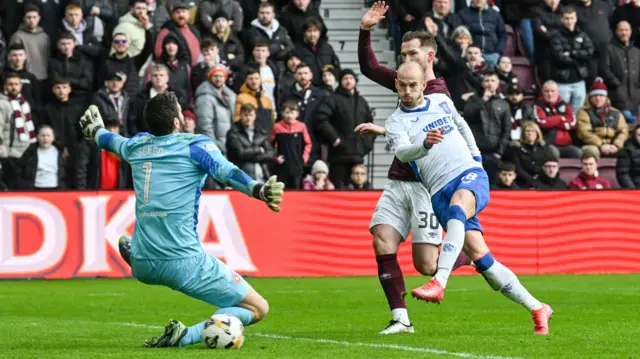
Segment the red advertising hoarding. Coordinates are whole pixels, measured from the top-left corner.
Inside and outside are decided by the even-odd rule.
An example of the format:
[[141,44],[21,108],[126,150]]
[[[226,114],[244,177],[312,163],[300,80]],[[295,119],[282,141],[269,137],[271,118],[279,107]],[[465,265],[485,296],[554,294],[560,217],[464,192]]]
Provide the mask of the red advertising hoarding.
[[[376,275],[377,271],[367,226],[381,192],[287,192],[281,213],[271,213],[263,203],[236,192],[205,192],[201,198],[198,229],[204,248],[226,262],[240,273],[261,277],[332,276]],[[640,238],[637,224],[640,217],[640,191],[596,191],[570,192],[503,191],[493,192],[490,206],[480,215],[487,241],[496,257],[519,274],[604,273],[640,273]],[[117,253],[117,240],[123,234],[131,234],[135,218],[133,192],[105,192],[10,193],[0,195],[0,278],[28,278],[117,277],[130,276],[130,271]],[[411,263],[410,244],[401,246],[399,257],[405,274],[416,274]],[[472,273],[471,267],[456,273]]]

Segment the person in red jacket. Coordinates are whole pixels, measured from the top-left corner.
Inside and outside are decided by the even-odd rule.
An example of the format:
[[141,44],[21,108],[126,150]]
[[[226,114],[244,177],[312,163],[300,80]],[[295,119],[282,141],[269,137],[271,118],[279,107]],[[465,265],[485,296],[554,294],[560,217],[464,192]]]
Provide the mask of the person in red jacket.
[[582,163],[582,167],[581,171],[576,178],[573,179],[569,184],[569,189],[600,189],[611,188],[610,182],[606,179],[598,175],[598,168],[596,155],[587,151],[582,157],[581,161]]
[[557,148],[559,157],[566,158],[581,158],[583,151],[574,144],[574,139],[577,120],[574,115],[573,108],[560,97],[557,83],[551,80],[544,83],[541,96],[538,99],[535,106],[535,112],[536,120],[542,130],[545,142],[554,146]]

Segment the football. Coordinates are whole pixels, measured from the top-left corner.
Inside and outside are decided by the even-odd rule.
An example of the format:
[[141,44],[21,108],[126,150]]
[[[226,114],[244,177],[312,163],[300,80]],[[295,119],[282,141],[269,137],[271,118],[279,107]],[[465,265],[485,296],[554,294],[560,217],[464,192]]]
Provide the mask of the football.
[[244,342],[244,328],[242,322],[237,318],[231,315],[225,314],[218,314],[210,317],[205,324],[205,327],[202,334],[202,339],[206,347],[212,349],[237,349],[241,348]]

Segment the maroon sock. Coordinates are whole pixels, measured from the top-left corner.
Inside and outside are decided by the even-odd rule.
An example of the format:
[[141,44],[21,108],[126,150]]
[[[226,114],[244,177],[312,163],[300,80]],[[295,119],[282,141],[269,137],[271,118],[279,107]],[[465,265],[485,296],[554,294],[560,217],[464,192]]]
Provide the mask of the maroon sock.
[[471,260],[464,252],[460,252],[460,254],[454,263],[452,270],[452,271],[458,268],[464,266],[469,265],[471,264]]
[[378,271],[379,279],[391,310],[398,308],[407,308],[403,297],[406,291],[403,275],[395,254],[389,254],[387,255],[379,255],[375,257],[378,265]]

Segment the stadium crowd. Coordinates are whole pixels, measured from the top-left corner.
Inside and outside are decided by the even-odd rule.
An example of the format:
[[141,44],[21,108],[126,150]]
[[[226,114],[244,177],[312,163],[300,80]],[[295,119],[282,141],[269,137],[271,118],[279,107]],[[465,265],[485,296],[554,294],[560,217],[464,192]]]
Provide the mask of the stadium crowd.
[[[98,105],[108,129],[130,137],[146,130],[141,115],[147,100],[167,90],[177,93],[185,119],[185,132],[209,135],[229,159],[259,181],[276,173],[290,189],[319,190],[370,189],[364,158],[373,149],[373,139],[354,134],[356,125],[373,120],[371,107],[357,89],[358,75],[351,69],[341,68],[338,56],[328,41],[327,29],[320,13],[321,0],[295,0],[270,3],[262,0],[3,0],[0,5],[0,66],[4,88],[0,96],[0,188],[10,190],[41,189],[123,189],[132,187],[129,165],[81,137],[77,122],[88,104]],[[623,188],[640,188],[640,129],[636,125],[640,104],[640,48],[640,1],[574,0],[391,0],[391,15],[387,17],[392,33],[423,29],[435,36],[439,48],[435,71],[446,80],[454,103],[470,126],[482,152],[484,164],[497,189],[591,189],[611,187],[611,178]],[[574,180],[564,182],[559,173],[561,164],[573,158],[581,169]],[[609,179],[599,173],[597,165],[605,160],[611,168]],[[208,178],[206,188],[221,188],[214,180]]]

